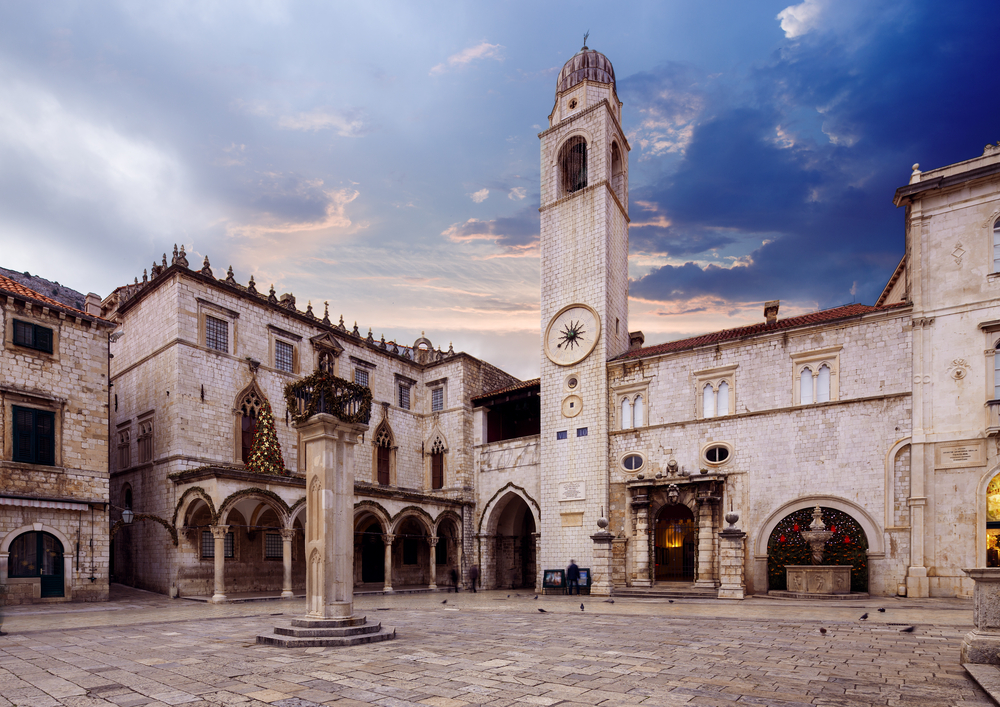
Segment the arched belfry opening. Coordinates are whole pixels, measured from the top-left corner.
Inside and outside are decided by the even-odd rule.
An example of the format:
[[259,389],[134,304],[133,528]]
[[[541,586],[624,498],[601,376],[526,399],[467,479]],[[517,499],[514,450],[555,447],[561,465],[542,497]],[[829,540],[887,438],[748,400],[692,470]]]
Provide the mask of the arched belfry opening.
[[569,138],[560,150],[559,161],[561,189],[564,195],[570,194],[587,187],[587,144],[585,139],[579,135]]
[[624,203],[625,199],[625,184],[622,154],[617,142],[613,142],[611,152],[611,185],[614,192],[618,199]]

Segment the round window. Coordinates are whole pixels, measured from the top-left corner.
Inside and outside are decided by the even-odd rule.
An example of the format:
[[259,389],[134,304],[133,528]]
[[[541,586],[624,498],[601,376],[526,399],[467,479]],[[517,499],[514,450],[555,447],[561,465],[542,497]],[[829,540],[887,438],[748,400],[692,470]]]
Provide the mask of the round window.
[[703,451],[703,460],[707,463],[713,465],[721,465],[729,461],[732,454],[732,449],[728,444],[720,443],[707,445]]
[[635,454],[631,454],[623,457],[622,464],[623,468],[629,471],[638,471],[644,465],[644,461],[641,455]]
[[578,383],[578,379],[575,377],[570,377],[567,382],[567,386],[571,389],[575,389],[577,387]]

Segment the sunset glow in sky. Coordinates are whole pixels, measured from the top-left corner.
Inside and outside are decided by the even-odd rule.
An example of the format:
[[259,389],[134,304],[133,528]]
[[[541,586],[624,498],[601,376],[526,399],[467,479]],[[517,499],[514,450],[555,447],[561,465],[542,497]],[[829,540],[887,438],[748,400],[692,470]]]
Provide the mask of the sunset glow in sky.
[[436,344],[470,352],[525,378],[537,375],[539,359],[539,142],[554,100],[556,75],[591,30],[589,45],[613,61],[630,147],[630,330],[642,329],[649,345],[763,319],[762,301],[781,299],[781,317],[855,301],[872,304],[903,254],[903,212],[892,207],[893,190],[907,182],[913,162],[927,170],[976,156],[1000,135],[995,29],[1000,25],[1000,3],[847,0],[595,3],[68,2],[57,1],[0,5],[0,264],[104,296],[183,243],[193,268],[207,255],[218,277],[232,264],[237,281],[295,294],[300,310],[308,303],[367,332],[409,344],[423,331]]

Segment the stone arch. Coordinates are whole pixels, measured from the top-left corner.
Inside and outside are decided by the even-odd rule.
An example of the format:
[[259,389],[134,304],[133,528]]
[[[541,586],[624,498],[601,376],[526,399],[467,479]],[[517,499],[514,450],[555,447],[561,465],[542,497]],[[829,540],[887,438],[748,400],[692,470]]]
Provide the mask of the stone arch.
[[[485,528],[496,528],[496,518],[499,514],[498,509],[502,513],[503,508],[499,506],[499,502],[507,497],[508,492],[518,496],[529,506],[536,528],[540,528],[540,506],[527,492],[524,488],[509,482],[495,493],[485,505],[477,527],[477,533],[482,534]],[[505,508],[508,499],[502,504]]]
[[69,538],[56,528],[47,525],[43,523],[35,523],[22,526],[7,533],[0,541],[0,552],[7,553],[10,549],[10,545],[19,535],[29,532],[43,532],[52,535],[63,545],[64,551],[64,555],[72,564],[72,553],[68,550],[74,546]]
[[305,496],[303,496],[290,507],[289,510],[286,528],[291,529],[297,520],[304,526],[306,522],[306,517],[305,517],[307,505]]
[[353,532],[353,574],[355,586],[366,584],[385,587],[385,537],[388,533],[391,521],[389,513],[378,503],[370,500],[364,500],[354,505]]
[[180,520],[180,525],[186,525],[189,513],[194,502],[200,500],[208,507],[211,516],[214,522],[218,515],[216,508],[212,499],[204,489],[200,487],[193,487],[184,491],[177,503],[172,521],[173,527],[178,527]]
[[[249,433],[249,440],[252,445],[252,437],[256,427],[256,420],[262,406],[267,397],[254,377],[250,383],[246,386],[236,395],[233,406],[234,424],[234,434],[233,459],[235,463],[240,464],[244,463],[244,449],[249,456],[245,438]],[[244,421],[244,417],[251,417],[254,421],[252,429],[245,429],[246,425]]]
[[855,503],[839,497],[819,495],[801,497],[785,504],[772,512],[761,526],[754,540],[754,557],[767,556],[767,545],[771,534],[777,524],[788,515],[798,510],[817,506],[833,508],[848,514],[859,524],[865,533],[869,544],[868,557],[874,559],[884,557],[884,533],[867,511]]
[[987,490],[993,479],[1000,475],[1000,463],[981,476],[976,488],[975,508],[976,528],[975,536],[976,540],[975,555],[975,567],[987,567],[987,561],[986,553],[987,545]]
[[246,488],[235,492],[221,502],[217,515],[217,524],[226,525],[231,511],[240,507],[240,513],[248,522],[255,515],[256,507],[248,509],[248,504],[243,501],[252,501],[269,506],[277,515],[282,527],[289,527],[289,507],[277,494],[266,489],[254,488]]
[[462,525],[462,520],[460,515],[454,511],[450,510],[443,510],[435,520],[433,526],[433,531],[436,536],[438,529],[444,521],[450,520],[453,521],[457,528],[461,531]]
[[397,530],[406,519],[411,518],[416,518],[418,523],[421,525],[429,537],[432,533],[435,525],[432,517],[422,508],[415,506],[408,506],[397,513],[391,520],[391,531],[394,535]]
[[558,148],[557,167],[559,194],[562,198],[588,187],[588,155],[590,151],[591,143],[581,135],[571,135]]
[[355,504],[354,509],[354,523],[357,524],[358,520],[367,514],[376,518],[382,527],[384,532],[389,532],[389,528],[391,524],[391,516],[385,508],[380,504],[374,501],[368,500],[363,500]]

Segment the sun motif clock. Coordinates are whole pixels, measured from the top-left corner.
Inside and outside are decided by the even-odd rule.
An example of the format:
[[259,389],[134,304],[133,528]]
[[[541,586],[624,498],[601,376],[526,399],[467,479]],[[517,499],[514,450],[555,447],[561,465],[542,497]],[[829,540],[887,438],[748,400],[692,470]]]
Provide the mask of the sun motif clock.
[[544,339],[544,350],[549,359],[557,365],[566,366],[572,365],[582,360],[592,352],[600,334],[600,317],[590,306],[575,303],[564,308],[555,315],[547,326]]

